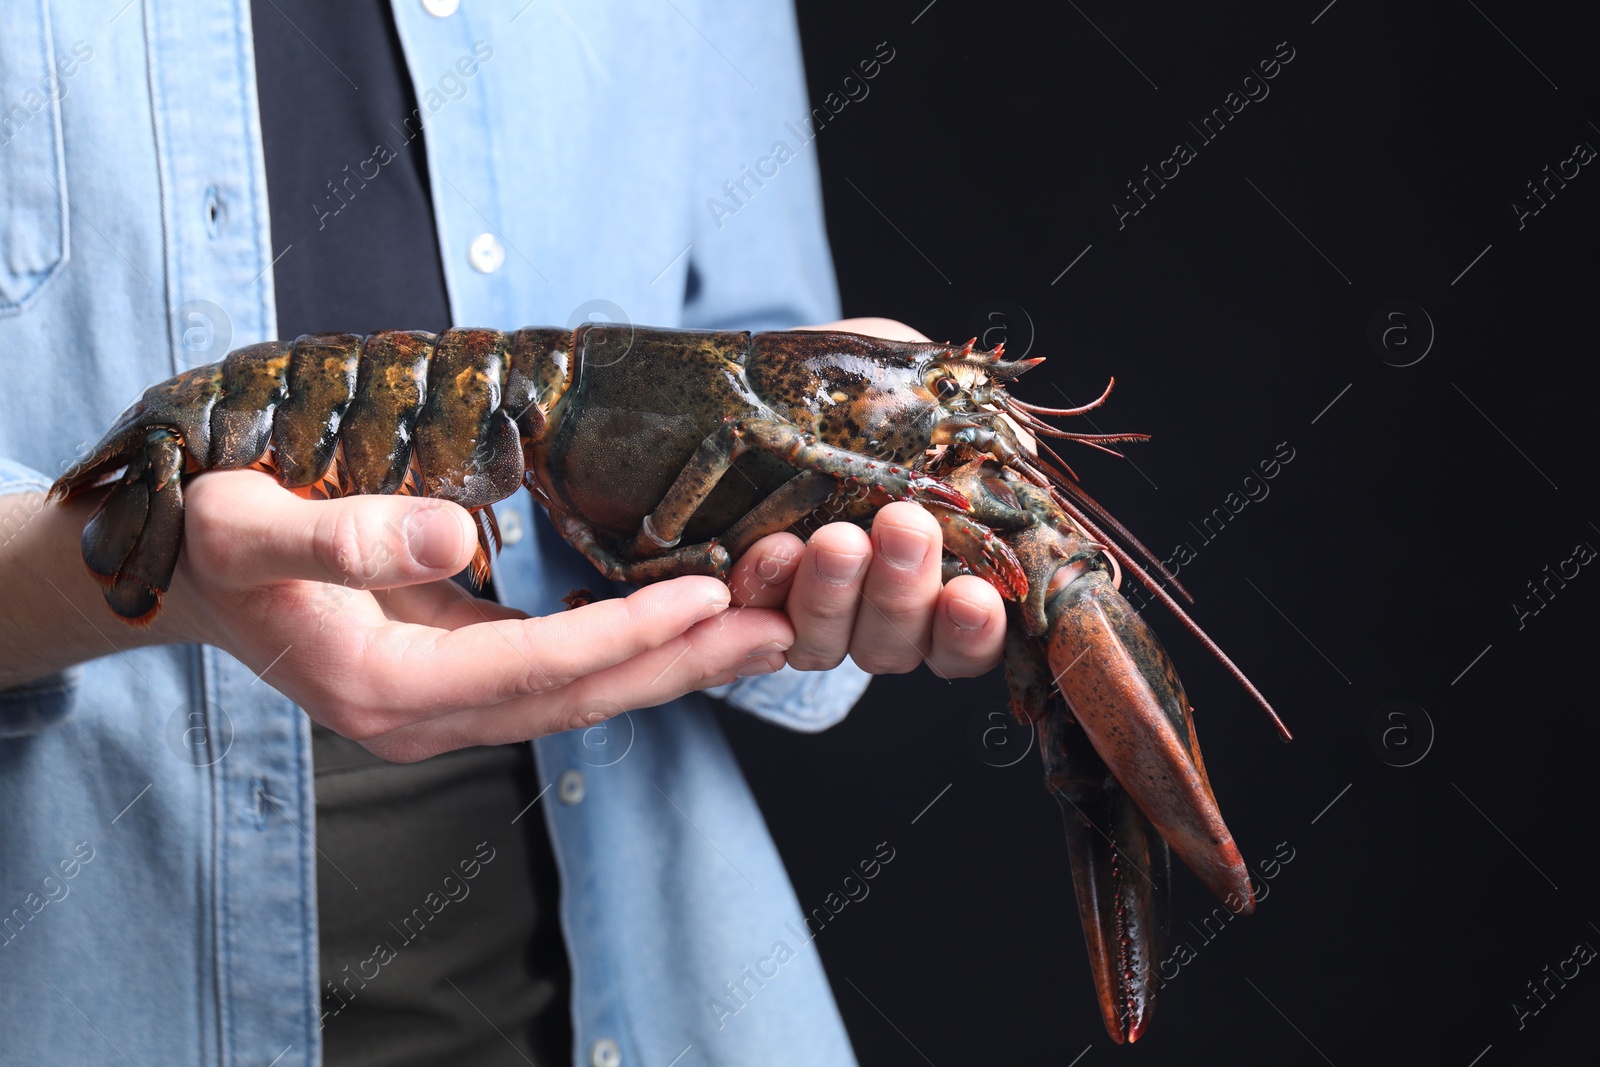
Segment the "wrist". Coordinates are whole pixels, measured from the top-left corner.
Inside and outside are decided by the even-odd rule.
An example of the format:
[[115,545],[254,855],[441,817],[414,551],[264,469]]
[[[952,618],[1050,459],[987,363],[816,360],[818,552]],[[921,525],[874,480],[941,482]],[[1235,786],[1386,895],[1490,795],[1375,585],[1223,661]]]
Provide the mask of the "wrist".
[[81,529],[94,508],[94,500],[80,500],[64,506],[48,502],[41,491],[0,495],[0,589],[6,590],[6,609],[0,613],[0,690],[42,679],[80,662],[169,640],[159,634],[122,625],[107,611],[101,591],[81,558]]

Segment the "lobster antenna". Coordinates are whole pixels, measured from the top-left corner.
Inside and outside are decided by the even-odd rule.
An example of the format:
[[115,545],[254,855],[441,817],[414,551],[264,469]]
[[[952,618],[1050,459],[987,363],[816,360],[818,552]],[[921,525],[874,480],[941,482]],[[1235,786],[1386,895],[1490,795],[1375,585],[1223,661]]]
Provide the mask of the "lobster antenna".
[[1119,458],[1126,458],[1124,454],[1101,446],[1098,442],[1121,442],[1130,441],[1137,442],[1149,440],[1149,435],[1136,433],[1108,434],[1080,434],[1062,431],[1048,426],[1040,432],[1045,436],[1078,442]]
[[[1068,493],[1136,550],[1165,580],[1171,584],[1188,603],[1193,604],[1194,598],[1172,572],[1168,570],[1159,558],[1106,509],[1084,490],[1078,480],[1064,478],[1048,464],[1041,464],[1055,476],[1050,479],[1058,497]],[[1060,462],[1060,457],[1048,446],[1040,445],[1051,458]]]
[[[1039,484],[1053,484],[1056,490],[1053,495],[1065,502],[1065,496],[1070,495],[1091,511],[1130,545],[1189,603],[1194,603],[1194,598],[1157,556],[1082,488],[1076,474],[1061,456],[1042,441],[1036,441],[1037,446],[1054,464],[1037,457],[1040,466],[1049,472],[1047,479]],[[1105,403],[1116,381],[1113,376],[1101,396],[1089,404],[1073,408],[1055,409],[1028,404],[1012,397],[1003,389],[994,389],[993,398],[1003,411],[1033,432],[1042,436],[1075,441],[1118,458],[1125,458],[1121,453],[1103,446],[1100,442],[1139,441],[1149,440],[1149,434],[1076,434],[1052,427],[1042,421],[1040,414],[1067,416],[1082,414]]]
[[[1132,432],[1083,434],[1063,430],[1045,423],[1038,417],[1037,412],[1042,411],[1049,414],[1073,414],[1063,408],[1059,412],[1054,409],[1037,409],[1022,405],[1012,397],[998,391],[994,401],[1008,414],[1042,434],[1060,439],[1072,440],[1087,444],[1095,442],[1148,441],[1151,435]],[[1110,452],[1121,457],[1120,453]]]
[[[1060,433],[1041,421],[1026,413],[1003,405],[1002,409],[1006,415],[1030,431],[1036,436],[1056,436]],[[1070,466],[1058,457],[1059,461],[1070,470]],[[1075,471],[1071,476],[1076,477]]]
[[1013,398],[1008,398],[1017,406],[1025,410],[1036,414],[1056,416],[1074,416],[1084,414],[1104,404],[1111,394],[1115,381],[1113,376],[1101,396],[1097,399],[1089,403],[1078,407],[1068,408],[1049,408],[1029,403]]
[[1231,674],[1266,712],[1284,742],[1292,741],[1292,734],[1265,697],[1243,672],[1165,590],[1124,550],[1109,540],[1103,532],[1072,501],[1058,497],[1058,502],[1094,536],[1104,544],[1109,554],[1134,573],[1142,582]]
[[1001,401],[1000,405],[1003,411],[1038,435],[1079,442],[1118,458],[1126,458],[1122,453],[1100,446],[1097,442],[1147,441],[1150,435],[1139,433],[1081,434],[1062,430],[1045,423],[1030,412],[1012,406],[1015,401]]

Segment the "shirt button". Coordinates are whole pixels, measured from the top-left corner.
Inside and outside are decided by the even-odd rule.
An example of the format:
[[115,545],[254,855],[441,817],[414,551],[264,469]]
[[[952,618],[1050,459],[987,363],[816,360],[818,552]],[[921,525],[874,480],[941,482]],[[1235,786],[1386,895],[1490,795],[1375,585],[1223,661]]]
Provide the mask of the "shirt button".
[[524,533],[524,528],[520,513],[509,509],[502,515],[497,516],[501,537],[502,544],[506,546],[514,546],[522,540]]
[[439,18],[445,18],[455,13],[459,6],[459,0],[422,0],[422,5],[429,14]]
[[560,776],[557,786],[558,798],[564,803],[570,805],[576,805],[584,799],[586,788],[585,779],[581,772],[574,770],[567,770]]
[[485,232],[475,238],[469,248],[469,259],[473,268],[482,273],[492,273],[500,268],[505,259],[505,250],[500,241],[491,233]]
[[589,1061],[592,1067],[620,1067],[622,1060],[621,1052],[617,1042],[609,1038],[601,1038],[594,1042],[590,1051]]

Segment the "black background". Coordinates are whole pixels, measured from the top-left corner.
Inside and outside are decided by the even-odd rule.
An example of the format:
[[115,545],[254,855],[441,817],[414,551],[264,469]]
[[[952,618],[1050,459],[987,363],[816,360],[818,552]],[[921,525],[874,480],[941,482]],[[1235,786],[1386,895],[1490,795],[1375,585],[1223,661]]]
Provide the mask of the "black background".
[[[814,105],[887,40],[896,56],[816,138],[846,313],[897,316],[939,339],[1006,339],[1010,353],[1050,356],[1018,393],[1043,404],[1090,400],[1114,372],[1119,387],[1095,424],[1153,433],[1124,463],[1078,448],[1069,456],[1088,488],[1164,557],[1181,541],[1197,552],[1180,576],[1199,599],[1194,614],[1275,703],[1298,737],[1286,747],[1236,685],[1157,607],[1147,614],[1171,648],[1195,705],[1212,780],[1230,826],[1252,866],[1292,848],[1255,916],[1202,927],[1215,903],[1186,870],[1175,878],[1174,935],[1196,951],[1160,995],[1152,1029],[1135,1047],[1114,1049],[1101,1028],[1073,903],[1057,807],[1042,790],[1039,764],[1020,733],[985,733],[1005,706],[1001,676],[945,684],[926,672],[879,680],[842,727],[800,739],[742,715],[725,718],[808,911],[885,840],[896,859],[816,937],[862,1063],[1393,1063],[1530,1063],[1591,1046],[1600,968],[1591,963],[1540,1007],[1526,987],[1600,936],[1592,783],[1597,733],[1590,666],[1600,581],[1589,565],[1520,623],[1514,602],[1537,608],[1525,585],[1600,539],[1592,462],[1594,253],[1600,177],[1591,163],[1521,227],[1511,204],[1581,141],[1600,148],[1591,34],[1576,14],[1486,0],[1405,10],[1352,0],[1214,5],[850,3],[803,0],[800,13]],[[1211,144],[1191,129],[1286,41],[1295,57]],[[1184,140],[1198,155],[1120,230],[1112,204]],[[1285,441],[1295,457],[1208,541],[1197,527],[1245,484]],[[1368,343],[1369,319],[1393,300],[1419,305],[1397,321],[1388,349]],[[1391,700],[1424,708],[1389,718]]]

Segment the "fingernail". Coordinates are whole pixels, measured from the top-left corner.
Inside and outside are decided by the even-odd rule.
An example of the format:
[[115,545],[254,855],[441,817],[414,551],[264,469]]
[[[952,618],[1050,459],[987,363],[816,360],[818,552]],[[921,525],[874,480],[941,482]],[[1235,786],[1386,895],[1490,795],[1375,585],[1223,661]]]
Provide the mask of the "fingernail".
[[820,579],[834,585],[844,585],[852,583],[858,579],[867,557],[829,551],[820,551],[815,558],[815,567]]
[[724,598],[715,598],[707,601],[693,621],[697,623],[716,616],[720,614],[728,608],[730,601]]
[[791,644],[778,641],[771,641],[749,652],[745,658],[748,660],[777,653],[786,652]]
[[918,532],[893,525],[886,525],[877,532],[879,551],[891,563],[902,568],[912,568],[922,563],[928,553],[930,546],[929,538]]
[[742,678],[770,674],[780,669],[785,663],[784,657],[780,654],[774,654],[768,656],[749,660],[736,670],[736,676]]
[[760,562],[756,568],[756,577],[762,582],[768,585],[774,585],[783,582],[788,576],[788,572],[797,561],[798,556],[768,556]]
[[453,568],[459,558],[465,534],[459,519],[447,507],[436,507],[419,516],[414,512],[407,535],[408,548],[414,561],[421,566],[431,569]]
[[987,611],[980,606],[959,598],[953,597],[949,601],[947,611],[952,623],[958,631],[975,631],[981,629],[987,624],[989,616]]

